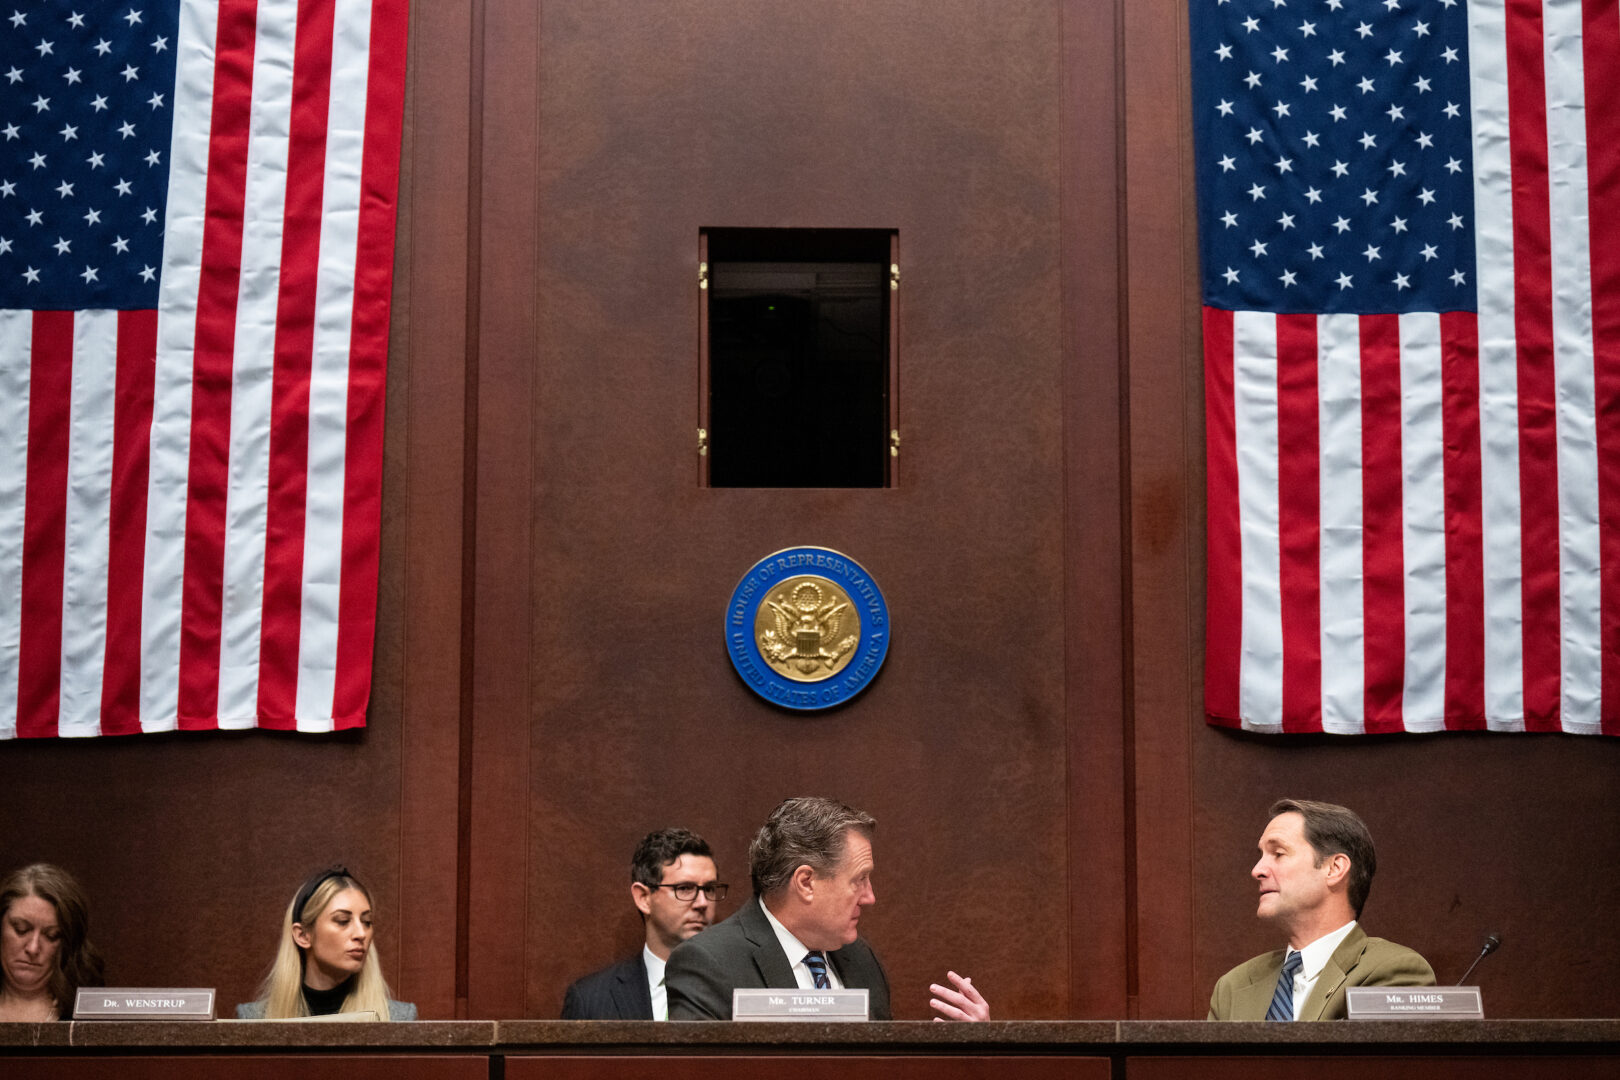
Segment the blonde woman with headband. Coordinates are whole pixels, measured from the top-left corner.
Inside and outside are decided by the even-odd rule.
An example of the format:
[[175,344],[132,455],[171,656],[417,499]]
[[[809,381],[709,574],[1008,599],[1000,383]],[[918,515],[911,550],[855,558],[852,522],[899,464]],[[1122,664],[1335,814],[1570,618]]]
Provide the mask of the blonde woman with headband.
[[373,1013],[378,1020],[409,1021],[417,1019],[416,1005],[391,1000],[373,941],[373,914],[370,893],[347,869],[335,868],[318,873],[303,884],[285,912],[278,954],[256,1000],[236,1007],[240,1019],[289,1019],[345,1013]]

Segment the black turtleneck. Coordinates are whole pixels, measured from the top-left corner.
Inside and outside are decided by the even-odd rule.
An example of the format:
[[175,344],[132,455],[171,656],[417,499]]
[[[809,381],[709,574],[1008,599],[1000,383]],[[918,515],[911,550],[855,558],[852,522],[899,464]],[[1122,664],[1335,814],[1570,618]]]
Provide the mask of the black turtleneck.
[[345,999],[353,989],[356,977],[352,976],[329,990],[318,990],[306,984],[302,987],[304,997],[310,1015],[315,1016],[330,1015],[339,1012]]

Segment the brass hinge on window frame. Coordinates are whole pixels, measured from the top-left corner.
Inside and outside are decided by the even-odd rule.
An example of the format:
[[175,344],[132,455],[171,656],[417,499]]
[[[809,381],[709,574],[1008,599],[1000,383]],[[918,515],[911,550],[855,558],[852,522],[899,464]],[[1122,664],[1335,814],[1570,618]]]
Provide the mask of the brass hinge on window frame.
[[890,449],[891,457],[898,458],[900,451],[900,432],[896,429],[892,429],[890,433]]
[[698,441],[698,452],[700,456],[706,456],[708,451],[708,431],[704,428],[697,429]]
[[890,270],[890,278],[889,280],[891,291],[895,291],[899,289],[900,275],[900,269],[897,263],[891,263]]
[[699,269],[699,288],[706,290],[709,286],[709,271],[707,262],[700,262]]

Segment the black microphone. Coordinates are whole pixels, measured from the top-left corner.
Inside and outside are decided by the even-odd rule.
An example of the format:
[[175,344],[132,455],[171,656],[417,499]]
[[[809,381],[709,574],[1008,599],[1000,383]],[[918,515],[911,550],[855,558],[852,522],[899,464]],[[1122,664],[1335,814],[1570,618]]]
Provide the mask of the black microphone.
[[1465,985],[1468,977],[1483,958],[1496,950],[1501,944],[1501,937],[1496,933],[1492,932],[1487,934],[1483,942],[1480,953],[1458,981],[1457,985]]

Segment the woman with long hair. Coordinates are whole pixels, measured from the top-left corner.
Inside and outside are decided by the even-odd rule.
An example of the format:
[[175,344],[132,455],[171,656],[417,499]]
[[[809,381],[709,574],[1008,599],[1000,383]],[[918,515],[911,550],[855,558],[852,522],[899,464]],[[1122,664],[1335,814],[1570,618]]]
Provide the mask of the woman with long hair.
[[366,889],[347,869],[335,868],[315,874],[302,885],[285,912],[277,955],[256,1001],[237,1006],[239,1019],[287,1019],[343,1013],[373,1013],[378,1020],[408,1021],[417,1019],[416,1006],[391,1000],[373,940],[372,900]]
[[0,1021],[52,1021],[71,1015],[79,987],[103,985],[103,960],[88,938],[89,908],[82,889],[71,875],[56,866],[41,863],[22,867],[0,882]]

